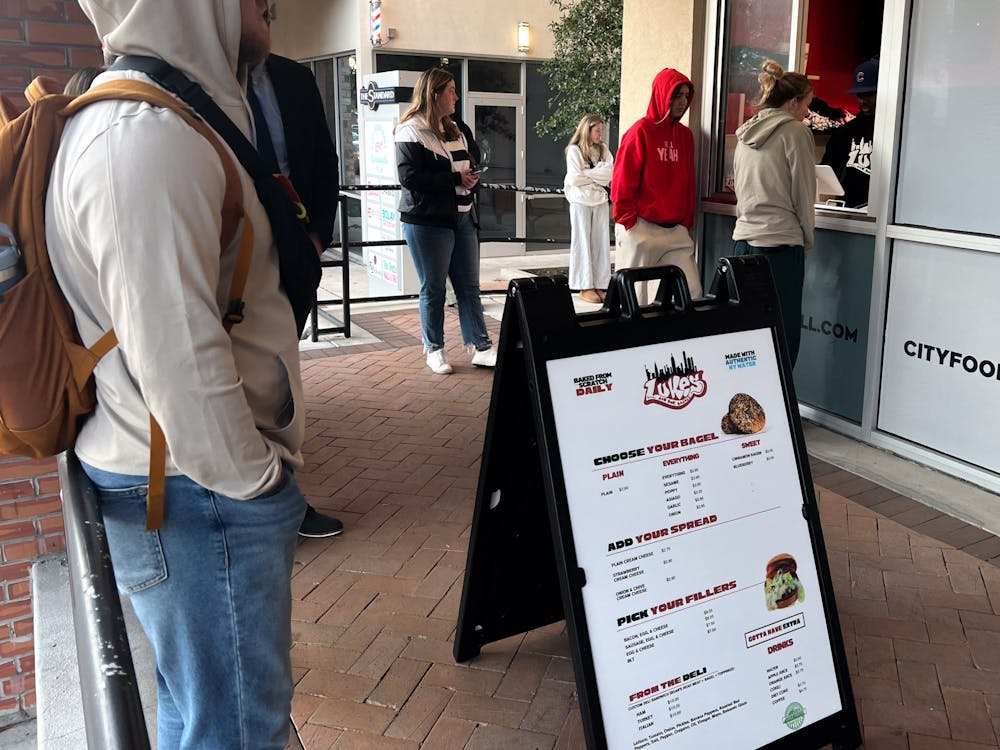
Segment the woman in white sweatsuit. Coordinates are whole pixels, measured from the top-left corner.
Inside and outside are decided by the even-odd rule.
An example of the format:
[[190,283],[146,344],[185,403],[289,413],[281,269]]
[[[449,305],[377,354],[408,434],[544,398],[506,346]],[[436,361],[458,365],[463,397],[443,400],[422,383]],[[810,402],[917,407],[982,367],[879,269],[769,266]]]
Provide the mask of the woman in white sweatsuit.
[[579,289],[583,302],[602,303],[610,278],[610,241],[609,208],[607,187],[611,181],[613,170],[613,156],[603,140],[603,122],[597,115],[587,114],[581,120],[566,149],[567,172],[564,183],[565,196],[570,205],[571,233],[569,276],[570,289]]

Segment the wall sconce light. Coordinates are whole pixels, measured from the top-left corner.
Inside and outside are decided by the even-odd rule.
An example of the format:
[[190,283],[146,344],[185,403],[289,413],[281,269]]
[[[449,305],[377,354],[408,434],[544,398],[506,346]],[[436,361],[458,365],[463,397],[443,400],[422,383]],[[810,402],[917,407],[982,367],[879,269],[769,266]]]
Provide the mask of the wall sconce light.
[[370,30],[371,42],[373,47],[380,47],[385,43],[386,39],[383,22],[381,6],[381,0],[370,0]]
[[530,26],[528,22],[524,21],[519,21],[517,25],[517,50],[520,52],[526,52],[530,51],[531,45],[531,41]]

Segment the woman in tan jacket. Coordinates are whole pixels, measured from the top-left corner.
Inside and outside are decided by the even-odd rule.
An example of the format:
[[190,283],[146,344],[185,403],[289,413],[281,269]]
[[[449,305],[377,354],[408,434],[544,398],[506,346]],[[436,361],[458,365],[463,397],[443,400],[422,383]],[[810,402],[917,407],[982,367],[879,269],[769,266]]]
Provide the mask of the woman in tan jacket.
[[735,242],[734,256],[764,254],[769,262],[777,290],[791,362],[794,366],[799,346],[802,290],[804,278],[804,256],[813,244],[816,190],[813,136],[803,121],[813,97],[813,87],[804,74],[785,72],[777,62],[768,59],[758,77],[761,86],[759,112],[738,129],[734,166],[737,203],[737,220],[733,235]]

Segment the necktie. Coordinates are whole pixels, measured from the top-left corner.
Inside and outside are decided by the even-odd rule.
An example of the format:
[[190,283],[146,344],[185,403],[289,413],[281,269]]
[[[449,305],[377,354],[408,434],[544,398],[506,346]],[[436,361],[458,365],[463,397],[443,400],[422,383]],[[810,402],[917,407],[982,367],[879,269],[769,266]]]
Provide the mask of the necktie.
[[260,102],[255,92],[252,80],[247,85],[247,99],[254,117],[257,150],[270,172],[275,174],[280,172],[266,117]]

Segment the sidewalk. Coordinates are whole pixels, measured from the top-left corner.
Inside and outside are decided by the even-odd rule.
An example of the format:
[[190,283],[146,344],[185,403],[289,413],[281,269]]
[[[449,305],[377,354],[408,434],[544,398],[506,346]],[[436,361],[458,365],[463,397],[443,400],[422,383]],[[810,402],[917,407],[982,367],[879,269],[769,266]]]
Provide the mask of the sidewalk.
[[[452,650],[491,384],[491,373],[471,368],[460,344],[456,314],[446,313],[447,348],[456,373],[443,379],[424,368],[416,310],[411,309],[358,314],[354,320],[372,339],[359,347],[315,348],[302,356],[309,410],[303,488],[312,504],[343,519],[346,533],[332,540],[305,540],[299,547],[293,584],[293,663],[297,685],[292,714],[307,748],[582,748],[583,737],[566,635],[562,623],[492,644],[468,664],[455,665]],[[813,471],[855,695],[869,750],[977,750],[996,747],[1000,725],[1000,569],[1000,539],[823,461],[813,460]]]
[[[456,666],[452,650],[492,380],[491,372],[472,368],[460,345],[456,311],[446,310],[447,349],[457,372],[447,378],[433,375],[424,365],[414,300],[355,308],[355,336],[302,344],[302,358],[308,408],[306,465],[299,478],[310,502],[345,521],[345,534],[331,540],[304,540],[298,548],[293,585],[294,718],[306,750],[398,748],[584,748],[569,645],[561,623],[489,645],[476,660]],[[1000,747],[1000,538],[953,517],[964,508],[999,505],[996,496],[806,423],[805,429],[855,697],[869,750],[973,750]],[[565,254],[483,260],[483,282],[501,288],[522,269],[565,265]],[[22,725],[0,733],[0,747],[34,748],[34,727]],[[497,335],[504,297],[484,296],[490,330]],[[575,300],[578,311],[597,308]],[[355,265],[351,283],[365,271]]]

